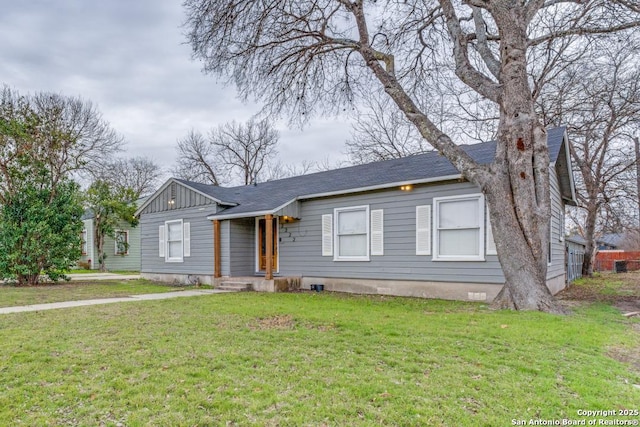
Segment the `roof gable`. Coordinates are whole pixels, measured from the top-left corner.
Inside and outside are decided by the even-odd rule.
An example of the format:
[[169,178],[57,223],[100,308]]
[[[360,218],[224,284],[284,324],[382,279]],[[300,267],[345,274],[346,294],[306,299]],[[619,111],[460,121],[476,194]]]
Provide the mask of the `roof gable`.
[[[210,186],[175,178],[170,178],[155,192],[144,201],[136,211],[135,214],[137,216],[152,206],[157,204],[160,198],[174,198],[184,196],[184,191],[176,191],[176,194],[169,196],[168,193],[171,189],[171,186],[177,186],[199,196],[199,200],[191,200],[185,203],[182,203],[183,207],[188,207],[197,205],[216,204],[224,206],[235,206],[235,204],[223,201],[221,197],[215,197],[219,193],[224,191],[219,187]],[[153,209],[156,210],[165,210],[163,209]],[[163,207],[166,204],[162,203]]]

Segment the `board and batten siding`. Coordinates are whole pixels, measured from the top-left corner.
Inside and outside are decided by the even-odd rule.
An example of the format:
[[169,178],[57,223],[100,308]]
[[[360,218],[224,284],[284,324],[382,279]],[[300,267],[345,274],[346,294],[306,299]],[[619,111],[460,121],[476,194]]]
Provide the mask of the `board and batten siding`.
[[[209,214],[215,212],[217,205],[214,200],[199,193],[194,191],[178,182],[171,182],[161,193],[156,195],[142,211],[141,215],[153,213],[184,209],[195,207],[210,206],[211,210],[205,213]],[[175,202],[170,204],[171,199]]]
[[[432,255],[416,255],[416,206],[433,205],[433,197],[453,196],[480,193],[479,189],[471,183],[452,182],[444,184],[415,186],[410,192],[394,189],[302,201],[300,205],[301,221],[280,225],[280,275],[338,278],[406,280],[503,284],[504,278],[497,257],[493,255],[485,255],[485,261],[432,261]],[[322,215],[334,214],[334,208],[369,205],[369,211],[383,209],[384,256],[370,255],[370,261],[334,261],[332,257],[322,255]],[[432,221],[435,216],[432,209]]]
[[[184,209],[178,209],[162,212],[142,214],[139,226],[141,234],[141,250],[142,258],[141,273],[154,273],[200,275],[212,275],[214,268],[213,235],[213,222],[205,218],[210,213],[206,207],[193,207]],[[180,220],[190,223],[190,256],[185,256],[182,262],[166,262],[164,257],[159,257],[159,228],[167,221]]]

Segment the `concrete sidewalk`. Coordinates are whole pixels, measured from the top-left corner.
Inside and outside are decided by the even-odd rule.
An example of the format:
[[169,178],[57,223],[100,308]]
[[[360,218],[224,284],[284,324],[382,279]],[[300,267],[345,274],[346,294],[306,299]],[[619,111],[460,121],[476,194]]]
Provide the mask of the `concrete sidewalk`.
[[181,297],[187,297],[200,296],[212,294],[233,292],[235,291],[215,290],[206,290],[190,290],[161,293],[134,295],[126,297],[110,298],[62,302],[22,306],[8,307],[0,308],[0,314],[5,314],[25,312],[38,311],[66,308],[106,304],[124,302],[167,299]]
[[73,281],[84,281],[107,280],[129,280],[136,279],[140,278],[140,274],[118,274],[106,272],[103,273],[97,272],[96,273],[76,274],[68,274],[72,282]]

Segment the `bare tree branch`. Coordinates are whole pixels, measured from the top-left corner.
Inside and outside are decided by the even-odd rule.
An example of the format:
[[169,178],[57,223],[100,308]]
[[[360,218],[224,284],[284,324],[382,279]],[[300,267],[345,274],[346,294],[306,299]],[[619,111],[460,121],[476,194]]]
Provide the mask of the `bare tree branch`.
[[192,129],[183,139],[178,140],[177,151],[178,158],[176,164],[171,172],[174,176],[191,181],[210,184],[218,186],[225,182],[223,179],[226,171],[217,158],[217,152],[210,142],[206,140],[202,134]]

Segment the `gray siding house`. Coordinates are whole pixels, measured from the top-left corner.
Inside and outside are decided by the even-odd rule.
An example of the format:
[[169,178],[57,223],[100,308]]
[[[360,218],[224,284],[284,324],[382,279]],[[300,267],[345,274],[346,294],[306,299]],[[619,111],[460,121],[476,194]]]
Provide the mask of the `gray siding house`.
[[[105,236],[104,248],[106,257],[105,264],[107,270],[140,271],[141,263],[141,234],[139,226],[133,227],[124,221],[120,221],[117,226],[114,236]],[[85,264],[89,269],[99,269],[98,257],[98,253],[95,242],[93,213],[88,209],[82,217],[84,227],[82,233],[82,253],[79,265]],[[147,199],[140,199],[136,203],[140,205]]]
[[[140,231],[139,227],[133,227],[122,221],[117,228],[115,240],[113,236],[105,236],[105,265],[108,270],[140,271]],[[80,263],[85,264],[91,269],[99,269],[98,257],[98,253],[95,243],[93,218],[89,217],[82,220],[84,225],[82,235],[82,254],[80,259]],[[122,244],[126,241],[126,245]]]
[[[254,289],[273,291],[297,285],[307,289],[313,284],[322,284],[329,290],[352,292],[457,299],[490,300],[498,293],[505,280],[497,257],[484,196],[476,186],[466,181],[444,157],[435,152],[234,188],[217,187],[171,178],[139,208],[142,247],[141,274],[150,279],[185,283],[196,282],[218,285],[226,281],[251,283]],[[555,293],[565,287],[564,206],[575,203],[575,194],[569,160],[567,136],[563,127],[547,131],[550,156],[552,212],[548,286]],[[479,162],[490,163],[494,158],[495,142],[463,146]]]

